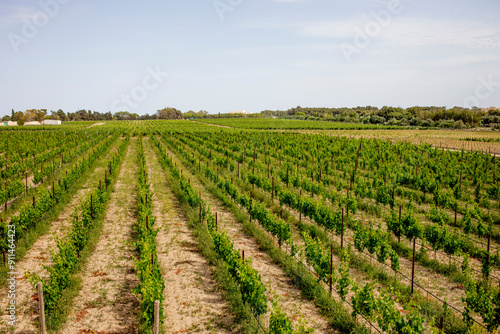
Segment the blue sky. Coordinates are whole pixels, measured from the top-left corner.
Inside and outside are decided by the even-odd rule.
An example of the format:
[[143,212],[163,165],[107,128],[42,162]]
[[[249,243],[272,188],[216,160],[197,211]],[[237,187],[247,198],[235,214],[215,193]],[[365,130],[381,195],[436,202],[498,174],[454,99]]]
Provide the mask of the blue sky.
[[297,106],[334,107],[371,105],[380,107],[385,105],[407,107],[417,105],[500,107],[500,2],[496,0],[442,0],[438,1],[422,0],[180,0],[147,1],[43,0],[37,1],[19,0],[0,2],[0,90],[0,114],[10,114],[10,109],[21,110],[36,108],[73,112],[79,109],[90,109],[101,112],[126,110],[140,114],[153,113],[167,105],[184,111],[202,109],[213,113],[243,110],[258,112],[267,109],[286,109]]

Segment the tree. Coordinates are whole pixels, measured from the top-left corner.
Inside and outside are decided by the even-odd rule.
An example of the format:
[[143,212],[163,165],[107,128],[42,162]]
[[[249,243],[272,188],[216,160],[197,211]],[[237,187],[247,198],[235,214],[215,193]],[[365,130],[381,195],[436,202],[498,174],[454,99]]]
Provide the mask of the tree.
[[18,121],[20,117],[24,117],[24,113],[20,111],[16,112],[13,112],[11,118],[12,121],[16,122]]
[[201,110],[196,114],[200,117],[204,117],[208,115],[208,112],[204,110]]
[[162,109],[157,111],[158,118],[161,119],[182,119],[182,113],[181,111],[174,108],[168,107]]
[[69,119],[68,117],[63,110],[59,109],[57,112],[57,114],[60,120],[64,121],[68,121]]
[[197,115],[193,110],[189,110],[189,111],[183,114],[183,117],[186,119],[193,118],[197,117]]
[[32,121],[34,120],[39,122],[43,122],[44,119],[47,114],[47,109],[30,109],[32,110],[27,110],[24,115],[25,115],[25,121]]
[[26,117],[24,113],[20,111],[19,110],[16,114],[16,118],[18,125],[23,126],[26,121]]
[[60,118],[56,111],[52,111],[51,109],[51,113],[50,117],[49,115],[50,119],[55,120],[60,120]]

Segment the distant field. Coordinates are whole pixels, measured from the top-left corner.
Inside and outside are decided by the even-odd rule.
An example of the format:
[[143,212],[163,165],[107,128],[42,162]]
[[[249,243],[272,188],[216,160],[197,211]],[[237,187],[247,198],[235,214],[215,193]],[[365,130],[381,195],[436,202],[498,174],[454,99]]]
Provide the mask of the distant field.
[[328,129],[334,130],[339,129],[397,129],[402,127],[375,125],[370,125],[349,123],[318,121],[298,120],[263,118],[254,119],[252,118],[237,118],[233,119],[204,119],[199,121],[220,126],[250,129]]
[[386,130],[372,131],[364,129],[360,130],[354,129],[342,129],[334,131],[300,130],[300,132],[311,134],[321,133],[336,136],[344,136],[352,138],[375,138],[388,140],[394,142],[403,141],[415,144],[429,144],[435,147],[449,148],[448,149],[481,151],[487,153],[491,153],[500,154],[500,132],[489,131],[483,130],[479,131],[475,130],[432,130],[412,129]]

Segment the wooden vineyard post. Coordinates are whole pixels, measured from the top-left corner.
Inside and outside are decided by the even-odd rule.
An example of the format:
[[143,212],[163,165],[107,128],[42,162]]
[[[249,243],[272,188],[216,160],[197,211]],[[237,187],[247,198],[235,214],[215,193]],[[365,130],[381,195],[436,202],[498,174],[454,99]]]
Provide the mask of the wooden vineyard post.
[[146,229],[149,230],[149,216],[146,216]]
[[485,274],[486,280],[489,276],[490,258],[490,247],[491,233],[488,233],[487,250],[486,261],[486,265],[488,269],[488,270],[485,271]]
[[199,222],[201,225],[202,221],[202,210],[201,195],[201,191],[199,194],[200,201],[199,208]]
[[[3,261],[5,267],[6,265],[6,254],[4,250],[3,255]],[[4,219],[0,218],[0,223],[3,224],[3,220]]]
[[455,200],[454,212],[455,210],[454,215],[454,225],[456,228],[457,222],[457,203]]
[[442,314],[440,317],[439,333],[442,333],[444,328],[444,318]]
[[343,249],[343,244],[344,236],[343,238],[344,232],[344,208],[342,208],[341,223],[341,249]]
[[158,300],[155,300],[154,305],[154,324],[153,333],[155,334],[159,334],[159,308],[160,304]]
[[[461,192],[462,180],[462,168],[460,168],[459,184],[459,192]],[[461,165],[460,167],[462,167]]]
[[413,242],[413,248],[412,265],[411,283],[411,293],[413,296],[414,286],[414,276],[415,258],[415,251],[416,237],[414,237]]
[[7,187],[7,182],[5,182],[5,188],[7,195],[7,199],[4,204],[5,206],[4,211],[8,210],[7,209],[8,196]]
[[42,334],[46,334],[45,314],[44,307],[43,291],[43,287],[42,282],[38,282],[38,292],[39,308],[40,318],[41,332]]
[[238,167],[237,176],[239,179],[240,175],[240,164],[238,161]]
[[242,257],[243,263],[245,260],[245,252],[246,251],[242,250]]
[[[302,213],[300,209],[299,212],[299,222],[301,222]],[[301,197],[302,193],[302,189],[300,189],[299,194],[299,200]]]
[[217,232],[218,228],[218,214],[219,213],[215,212],[215,229]]
[[35,196],[33,196],[32,199],[32,205],[34,209],[35,207]]
[[55,205],[55,183],[53,180],[52,185],[52,192],[53,206]]
[[91,213],[91,217],[92,221],[94,219],[93,212],[93,194],[91,194],[90,200],[91,198],[90,205]]
[[272,199],[274,202],[274,175],[272,178]]
[[332,295],[332,291],[333,275],[333,244],[330,244],[330,272],[329,283],[329,287],[330,295]]
[[[399,229],[401,226],[401,204],[399,207]],[[398,232],[398,242],[400,242],[400,236],[401,232],[399,230]]]
[[287,165],[287,189],[289,186],[289,169]]

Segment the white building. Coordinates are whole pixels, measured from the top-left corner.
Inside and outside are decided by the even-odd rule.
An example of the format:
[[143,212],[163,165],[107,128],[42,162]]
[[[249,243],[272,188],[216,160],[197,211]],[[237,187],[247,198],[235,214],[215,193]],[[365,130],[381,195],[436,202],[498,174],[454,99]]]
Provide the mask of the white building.
[[16,126],[18,125],[17,122],[9,121],[8,121],[1,122],[1,125],[4,126]]
[[249,112],[244,111],[246,110],[235,110],[227,113],[230,114],[242,114],[247,115],[252,113]]
[[61,125],[61,120],[52,120],[48,119],[43,121],[43,125]]
[[24,125],[26,126],[41,125],[41,123],[37,121],[32,121],[30,122],[25,122]]

